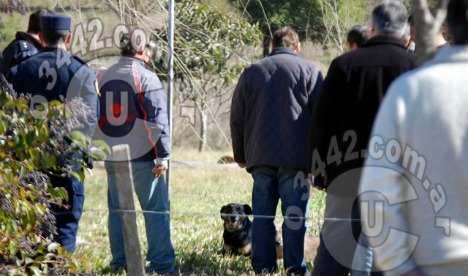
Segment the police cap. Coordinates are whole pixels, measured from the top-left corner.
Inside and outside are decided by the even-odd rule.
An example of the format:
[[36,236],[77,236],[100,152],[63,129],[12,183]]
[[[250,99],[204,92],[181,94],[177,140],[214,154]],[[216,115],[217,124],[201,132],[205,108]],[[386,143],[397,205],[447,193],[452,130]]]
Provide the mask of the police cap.
[[55,14],[49,14],[41,17],[41,30],[47,30],[45,29],[52,30],[70,30],[71,28],[71,17],[65,15]]

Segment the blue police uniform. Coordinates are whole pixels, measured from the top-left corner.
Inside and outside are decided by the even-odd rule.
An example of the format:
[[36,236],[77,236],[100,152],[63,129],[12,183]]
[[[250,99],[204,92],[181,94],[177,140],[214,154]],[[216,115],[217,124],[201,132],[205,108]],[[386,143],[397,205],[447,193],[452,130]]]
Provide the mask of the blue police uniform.
[[2,53],[3,57],[0,61],[0,73],[6,74],[11,67],[28,58],[38,53],[42,48],[40,41],[39,41],[30,34],[23,32],[17,32],[14,40],[4,49]]
[[[79,96],[90,107],[91,111],[86,118],[81,121],[83,126],[78,130],[91,137],[98,122],[99,109],[98,94],[95,75],[92,69],[86,66],[84,62],[65,51],[57,48],[44,48],[37,54],[11,68],[7,75],[8,81],[12,83],[15,90],[20,93],[28,93],[32,95],[32,101],[40,100],[45,101],[72,99]],[[57,242],[66,247],[69,252],[74,253],[78,224],[82,213],[84,201],[84,185],[74,177],[60,177],[49,175],[53,187],[64,187],[68,193],[68,204],[72,207],[67,209],[57,206],[53,206],[53,210],[56,220],[56,225],[58,234],[54,237]],[[62,30],[69,30],[71,21],[69,17],[54,14],[41,17],[41,29]]]

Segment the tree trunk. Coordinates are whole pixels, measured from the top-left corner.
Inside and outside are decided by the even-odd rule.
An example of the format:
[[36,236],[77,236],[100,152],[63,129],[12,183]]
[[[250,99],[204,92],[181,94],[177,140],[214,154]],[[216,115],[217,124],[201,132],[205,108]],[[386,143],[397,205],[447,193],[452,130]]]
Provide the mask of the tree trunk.
[[269,55],[270,54],[271,38],[270,36],[264,34],[263,43],[263,57],[265,57]]
[[201,121],[200,130],[199,152],[204,152],[205,150],[207,139],[207,118],[208,120],[207,112],[207,108],[205,104],[202,104],[201,108],[200,109],[200,117]]
[[431,15],[428,5],[427,0],[413,0],[413,17],[415,21],[416,33],[416,53],[417,55],[416,62],[418,66],[431,59],[434,55],[437,49],[435,43],[435,36],[439,31],[445,19],[447,11],[448,0],[438,0],[437,13],[435,17]]

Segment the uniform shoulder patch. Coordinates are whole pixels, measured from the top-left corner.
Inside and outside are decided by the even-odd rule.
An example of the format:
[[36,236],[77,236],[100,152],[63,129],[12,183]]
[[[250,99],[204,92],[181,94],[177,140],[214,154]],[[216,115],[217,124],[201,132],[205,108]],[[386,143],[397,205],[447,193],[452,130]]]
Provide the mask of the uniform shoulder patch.
[[28,49],[28,45],[26,41],[22,41],[20,44],[22,49]]
[[32,50],[32,48],[29,42],[25,40],[16,40],[14,43],[15,46],[13,47],[16,47],[17,51],[22,52]]

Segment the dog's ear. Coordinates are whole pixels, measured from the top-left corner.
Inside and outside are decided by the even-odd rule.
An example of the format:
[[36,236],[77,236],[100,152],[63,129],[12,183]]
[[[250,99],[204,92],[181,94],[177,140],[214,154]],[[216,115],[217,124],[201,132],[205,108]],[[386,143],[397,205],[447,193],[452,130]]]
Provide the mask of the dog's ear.
[[244,204],[243,207],[244,207],[244,211],[246,215],[250,215],[254,213],[253,212],[251,208],[248,204]]
[[223,215],[224,214],[226,213],[228,206],[229,205],[224,205],[226,206],[222,206],[222,209],[221,207],[220,212],[221,218],[224,218]]

